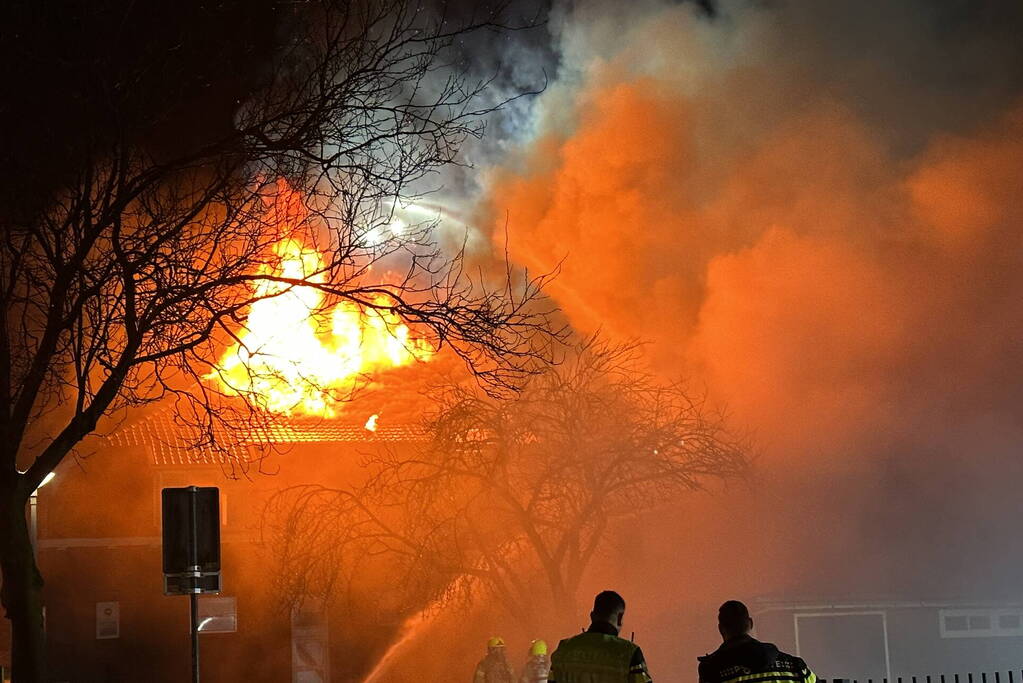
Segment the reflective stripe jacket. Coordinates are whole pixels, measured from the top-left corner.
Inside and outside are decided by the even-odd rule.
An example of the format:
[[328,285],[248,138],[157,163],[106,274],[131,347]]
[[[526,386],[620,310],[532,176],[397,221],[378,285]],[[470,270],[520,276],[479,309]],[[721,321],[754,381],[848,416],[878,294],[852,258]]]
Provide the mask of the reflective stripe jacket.
[[492,653],[488,655],[478,663],[473,679],[474,683],[515,683],[514,673],[510,665],[502,654],[500,655]]
[[779,651],[775,645],[761,642],[749,636],[744,636],[727,641],[713,653],[699,658],[699,678],[701,683],[816,683],[816,677],[802,659]]
[[551,657],[551,671],[548,679],[549,683],[652,683],[641,649],[631,641],[617,637],[617,631],[609,625],[593,624],[587,632],[562,641]]
[[519,680],[520,683],[547,683],[550,669],[550,665],[546,655],[535,655],[529,657],[524,667]]

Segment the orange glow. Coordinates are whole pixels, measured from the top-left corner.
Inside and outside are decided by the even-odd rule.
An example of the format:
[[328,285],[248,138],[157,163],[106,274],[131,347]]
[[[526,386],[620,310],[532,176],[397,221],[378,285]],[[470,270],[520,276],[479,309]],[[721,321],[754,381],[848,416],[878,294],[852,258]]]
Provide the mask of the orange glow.
[[[290,415],[297,414],[330,417],[337,414],[359,383],[376,372],[431,358],[434,349],[426,340],[416,337],[394,312],[345,301],[330,307],[324,307],[324,293],[313,286],[296,286],[272,280],[260,280],[256,287],[256,296],[264,297],[250,307],[244,329],[237,334],[240,340],[225,351],[218,366],[209,376],[228,394],[254,396],[259,407],[273,413]],[[318,252],[293,239],[285,239],[274,247],[277,264],[265,267],[264,274],[316,283],[323,282],[323,260]],[[386,295],[377,295],[372,301],[374,306],[386,307],[391,303]]]

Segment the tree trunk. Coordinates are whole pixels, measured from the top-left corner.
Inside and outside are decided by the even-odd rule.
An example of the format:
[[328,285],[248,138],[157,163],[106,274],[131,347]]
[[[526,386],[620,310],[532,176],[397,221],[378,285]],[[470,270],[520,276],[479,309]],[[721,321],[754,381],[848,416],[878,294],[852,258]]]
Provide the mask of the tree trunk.
[[551,607],[549,616],[547,620],[546,627],[542,632],[566,634],[564,637],[578,633],[580,628],[584,628],[589,624],[587,610],[580,611],[574,592],[565,588],[559,580],[550,584]]
[[0,570],[2,574],[2,587],[0,591],[0,599],[12,628],[12,662],[13,683],[45,683],[45,639],[42,603],[43,579],[37,567],[25,513],[25,500],[15,492],[3,491],[0,495],[3,499],[0,515]]
[[581,618],[585,618],[586,614],[581,614],[578,608],[578,603],[574,591],[563,587],[552,588],[553,601],[556,610],[560,613],[573,620],[577,620]]

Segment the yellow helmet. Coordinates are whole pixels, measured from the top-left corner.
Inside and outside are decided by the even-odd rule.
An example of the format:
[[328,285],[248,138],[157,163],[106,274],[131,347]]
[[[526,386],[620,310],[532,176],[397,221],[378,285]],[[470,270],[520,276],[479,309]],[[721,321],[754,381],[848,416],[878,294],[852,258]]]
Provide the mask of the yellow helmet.
[[530,655],[535,656],[548,655],[548,648],[546,643],[543,639],[532,640],[530,651]]
[[501,648],[505,647],[505,641],[500,637],[495,637],[490,638],[487,643],[487,648]]

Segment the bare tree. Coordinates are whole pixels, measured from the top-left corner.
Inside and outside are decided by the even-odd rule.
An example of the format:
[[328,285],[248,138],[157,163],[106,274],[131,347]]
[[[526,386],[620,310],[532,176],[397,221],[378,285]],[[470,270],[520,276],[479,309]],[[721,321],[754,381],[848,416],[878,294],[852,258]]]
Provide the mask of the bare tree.
[[[386,230],[396,206],[411,200],[440,167],[457,163],[460,143],[482,133],[483,116],[493,107],[480,102],[487,85],[445,66],[444,54],[466,31],[498,29],[487,19],[456,25],[407,0],[308,3],[303,9],[303,37],[282,47],[257,94],[239,106],[232,131],[174,153],[139,144],[133,130],[103,141],[41,211],[7,223],[0,249],[0,290],[4,317],[0,332],[0,562],[3,577],[2,602],[13,628],[13,668],[16,682],[43,682],[45,659],[40,574],[35,563],[24,512],[27,499],[40,484],[113,411],[171,398],[201,447],[222,448],[221,434],[272,418],[259,409],[260,396],[241,387],[227,392],[206,380],[225,344],[236,340],[245,312],[256,300],[282,295],[299,286],[322,291],[324,307],[344,301],[417,327],[438,347],[448,347],[461,356],[488,390],[500,393],[530,371],[549,332],[544,311],[534,305],[541,280],[489,287],[461,271],[459,254],[445,259],[437,245],[431,221],[410,226],[399,238]],[[321,262],[298,273],[275,274],[279,243],[296,239],[326,254]],[[236,475],[247,463],[235,460]]]
[[575,614],[575,596],[587,567],[604,542],[613,523],[702,487],[706,479],[741,476],[748,467],[743,440],[731,436],[721,415],[683,384],[661,385],[639,370],[637,346],[615,346],[593,340],[576,349],[566,361],[528,379],[522,391],[504,400],[487,396],[473,387],[455,386],[442,395],[439,414],[429,423],[422,447],[412,454],[391,452],[369,461],[372,473],[366,485],[341,491],[313,485],[284,490],[270,503],[268,520],[279,562],[280,592],[290,600],[329,599],[359,577],[360,566],[379,573],[383,557],[393,578],[387,584],[405,588],[408,602],[440,602],[482,594],[501,602],[508,614],[527,625],[543,614]]

